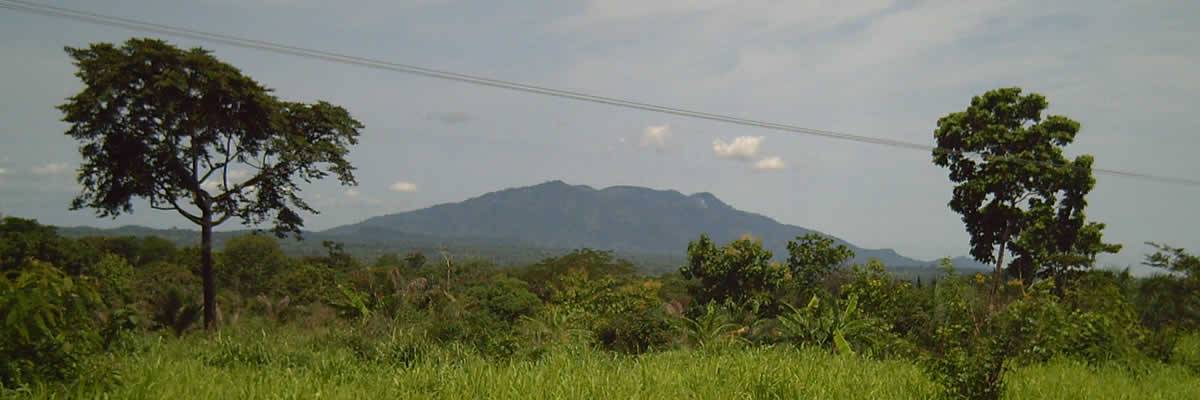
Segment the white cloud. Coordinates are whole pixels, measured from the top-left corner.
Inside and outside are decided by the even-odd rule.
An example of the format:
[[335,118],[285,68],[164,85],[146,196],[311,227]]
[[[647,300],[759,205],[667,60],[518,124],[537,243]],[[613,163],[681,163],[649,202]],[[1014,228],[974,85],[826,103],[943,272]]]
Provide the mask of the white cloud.
[[4,168],[0,168],[0,175],[3,175],[7,173],[7,170]]
[[361,197],[361,192],[355,189],[349,189],[344,192],[344,194],[348,197],[353,198],[357,198]]
[[661,125],[649,126],[644,129],[641,138],[641,146],[646,147],[653,147],[660,150],[664,148],[666,140],[671,134],[670,125]]
[[417,192],[417,186],[415,183],[404,181],[398,181],[389,186],[389,190],[394,192],[405,193]]
[[785,168],[786,166],[782,159],[779,157],[773,156],[761,159],[754,164],[754,168],[758,170],[780,170]]
[[70,168],[68,164],[64,163],[51,163],[32,167],[31,172],[35,175],[43,176],[50,175],[56,175],[68,173],[70,172]]
[[763,140],[763,136],[738,136],[730,143],[720,139],[713,140],[713,150],[716,155],[721,158],[726,158],[744,161],[749,161],[756,157],[760,146]]

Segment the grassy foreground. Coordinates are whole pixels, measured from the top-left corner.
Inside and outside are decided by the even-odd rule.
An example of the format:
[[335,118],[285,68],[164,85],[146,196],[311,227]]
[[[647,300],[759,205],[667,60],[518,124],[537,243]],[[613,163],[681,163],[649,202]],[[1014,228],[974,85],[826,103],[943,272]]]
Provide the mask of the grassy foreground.
[[[398,333],[368,341],[351,332],[300,333],[245,330],[208,336],[200,334],[183,339],[147,337],[137,339],[134,352],[113,356],[97,365],[93,374],[106,377],[110,384],[64,388],[40,387],[27,394],[34,398],[346,399],[387,398],[554,399],[575,398],[650,399],[679,398],[710,399],[781,399],[804,398],[869,399],[923,399],[937,396],[940,391],[915,364],[905,361],[883,361],[830,355],[824,352],[780,347],[739,348],[716,351],[676,350],[631,357],[588,349],[552,351],[500,360],[485,358],[459,347],[432,345]],[[1091,367],[1069,361],[1022,367],[1009,374],[1006,398],[1149,399],[1200,399],[1200,378],[1184,368],[1157,364],[1135,372],[1119,367]]]

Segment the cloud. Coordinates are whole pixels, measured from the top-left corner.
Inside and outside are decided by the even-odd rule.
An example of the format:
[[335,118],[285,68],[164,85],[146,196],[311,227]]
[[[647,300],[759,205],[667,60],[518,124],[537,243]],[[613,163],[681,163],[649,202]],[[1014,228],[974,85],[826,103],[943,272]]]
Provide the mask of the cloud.
[[451,112],[433,112],[426,114],[426,118],[429,119],[438,121],[446,125],[454,125],[469,122],[474,118],[466,112],[456,111]]
[[661,125],[649,126],[644,129],[641,138],[641,147],[653,147],[659,150],[664,149],[666,140],[671,134],[670,125]]
[[31,172],[35,175],[41,176],[65,174],[70,172],[70,166],[65,163],[51,163],[32,167]]
[[785,168],[786,166],[782,159],[776,156],[772,156],[761,159],[754,164],[754,169],[761,170],[780,170]]
[[347,197],[354,198],[356,199],[361,197],[362,196],[361,192],[355,189],[349,189],[344,192],[344,193]]
[[409,193],[417,191],[417,186],[415,183],[404,181],[398,181],[389,186],[389,190],[400,193]]
[[743,161],[749,161],[756,157],[760,146],[764,138],[761,136],[738,136],[730,143],[720,139],[713,140],[713,151],[718,157]]
[[0,175],[3,175],[7,173],[7,170],[4,168],[0,168]]

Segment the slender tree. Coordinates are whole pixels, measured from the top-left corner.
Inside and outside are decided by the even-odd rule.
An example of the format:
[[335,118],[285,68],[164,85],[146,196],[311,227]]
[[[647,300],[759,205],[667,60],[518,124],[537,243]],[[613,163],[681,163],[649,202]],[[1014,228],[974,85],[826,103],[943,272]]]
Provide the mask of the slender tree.
[[1063,116],[1042,114],[1049,104],[1044,97],[1036,93],[1022,94],[1020,88],[1001,88],[974,97],[966,111],[952,113],[940,119],[935,134],[937,146],[933,152],[933,160],[936,165],[948,168],[950,180],[955,183],[950,208],[961,215],[971,239],[971,255],[982,263],[994,263],[993,293],[1003,278],[1005,254],[1011,251],[1022,257],[1019,264],[1028,270],[1044,265],[1077,265],[1090,262],[1098,252],[1114,251],[1120,248],[1100,242],[1103,224],[1088,223],[1084,217],[1085,197],[1095,184],[1091,174],[1092,156],[1084,155],[1068,161],[1062,149],[1073,141],[1080,128],[1079,123]]
[[353,167],[346,157],[363,126],[343,108],[324,102],[309,104],[280,101],[269,90],[199,47],[187,51],[155,39],[131,39],[119,47],[108,43],[93,44],[85,48],[65,48],[78,68],[77,74],[85,88],[59,107],[70,127],[66,134],[81,142],[80,153],[84,160],[77,173],[82,192],[72,201],[72,209],[92,208],[103,218],[133,212],[133,198],[143,199],[151,209],[174,211],[200,228],[204,315],[205,327],[214,327],[216,316],[212,248],[212,229],[235,217],[247,225],[270,224],[275,235],[299,234],[303,223],[300,212],[317,213],[300,196],[300,185],[333,174],[343,185],[354,185]]

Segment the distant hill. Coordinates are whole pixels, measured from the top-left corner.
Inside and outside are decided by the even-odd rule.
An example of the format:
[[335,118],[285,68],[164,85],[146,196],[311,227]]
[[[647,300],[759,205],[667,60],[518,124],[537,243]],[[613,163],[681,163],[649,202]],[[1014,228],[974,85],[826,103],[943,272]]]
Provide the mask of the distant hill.
[[[401,253],[419,251],[431,256],[444,249],[458,258],[480,258],[503,264],[526,264],[582,247],[614,251],[618,256],[632,261],[646,272],[657,273],[676,270],[684,262],[687,243],[705,233],[721,244],[747,234],[758,238],[781,260],[786,257],[786,242],[814,230],[780,223],[768,217],[736,209],[709,193],[685,195],[673,190],[659,190],[630,186],[616,186],[600,189],[552,181],[537,185],[496,191],[460,202],[443,204],[408,212],[373,217],[362,222],[317,232],[303,232],[304,241],[284,240],[280,242],[285,251],[294,255],[315,255],[324,253],[321,242],[327,240],[342,242],[350,253],[368,260],[388,252]],[[199,240],[198,231],[188,229],[154,229],[136,225],[110,229],[80,227],[58,228],[65,236],[160,236],[182,245],[196,245]],[[866,249],[839,238],[833,238],[856,252],[855,263],[876,257],[894,270],[905,269],[915,274],[938,263],[905,257],[890,249]],[[975,270],[989,268],[966,257],[952,259],[958,269]],[[219,249],[228,238],[251,232],[250,230],[214,232],[214,242]]]
[[[798,226],[783,224],[765,216],[736,209],[709,193],[685,195],[673,190],[660,190],[631,186],[615,186],[601,189],[552,181],[537,185],[497,191],[456,203],[448,203],[413,211],[374,217],[359,223],[332,228],[321,233],[345,238],[348,243],[366,239],[386,241],[412,234],[449,238],[468,237],[515,241],[543,248],[568,248],[588,247],[626,253],[671,255],[682,259],[688,242],[707,232],[717,242],[727,242],[747,234],[763,240],[764,245],[779,257],[786,255],[786,241],[814,231]],[[854,250],[857,262],[875,258],[892,267],[930,266],[931,262],[905,257],[890,249],[865,249],[839,238],[834,239]],[[973,268],[977,266],[961,264],[959,268]]]

